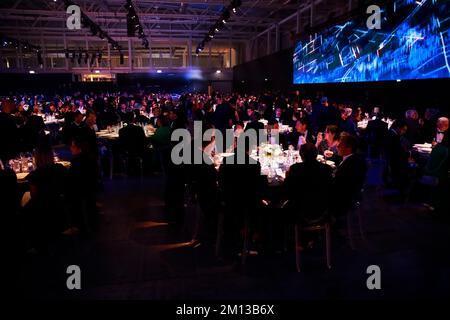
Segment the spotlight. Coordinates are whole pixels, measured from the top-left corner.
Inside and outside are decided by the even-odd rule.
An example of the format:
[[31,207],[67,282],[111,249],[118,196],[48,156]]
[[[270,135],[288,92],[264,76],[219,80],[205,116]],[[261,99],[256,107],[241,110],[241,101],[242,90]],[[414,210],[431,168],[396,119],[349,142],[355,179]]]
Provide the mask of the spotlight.
[[34,70],[30,70],[29,73],[31,74],[35,74],[35,71]]
[[242,0],[232,0],[231,2],[231,6],[234,13],[238,12],[237,11],[236,9],[240,6],[242,5]]
[[228,9],[224,9],[224,10],[221,17],[222,19],[222,21],[225,25],[226,23],[230,18],[230,11]]
[[163,73],[162,72],[162,70],[158,69],[157,72],[159,74]]

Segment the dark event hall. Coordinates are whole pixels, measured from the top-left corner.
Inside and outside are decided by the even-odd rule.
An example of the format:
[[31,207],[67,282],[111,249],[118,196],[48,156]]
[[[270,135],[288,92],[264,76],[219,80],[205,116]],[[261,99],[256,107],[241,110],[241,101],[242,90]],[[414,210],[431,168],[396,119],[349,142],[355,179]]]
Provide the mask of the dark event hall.
[[427,300],[450,300],[450,175],[449,146],[450,88],[450,0],[162,0],[1,0],[0,7],[0,206],[6,253],[2,256],[9,299],[39,301],[134,300],[171,303],[160,308],[179,319],[256,315],[281,318],[281,304],[321,301],[372,302]]

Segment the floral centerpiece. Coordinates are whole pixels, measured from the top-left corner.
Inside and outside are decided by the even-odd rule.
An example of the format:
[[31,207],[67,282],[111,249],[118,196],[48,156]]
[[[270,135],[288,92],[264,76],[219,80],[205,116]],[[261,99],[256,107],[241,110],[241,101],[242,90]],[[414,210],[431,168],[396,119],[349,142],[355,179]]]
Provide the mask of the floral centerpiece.
[[280,145],[274,144],[272,144],[262,143],[259,148],[260,156],[263,157],[271,158],[274,157],[278,157],[282,155],[283,153],[283,151]]

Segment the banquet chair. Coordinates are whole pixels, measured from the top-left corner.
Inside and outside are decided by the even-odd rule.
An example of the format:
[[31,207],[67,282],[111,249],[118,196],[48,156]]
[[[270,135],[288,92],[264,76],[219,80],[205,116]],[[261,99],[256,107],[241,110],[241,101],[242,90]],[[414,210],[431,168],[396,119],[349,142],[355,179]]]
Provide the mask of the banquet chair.
[[346,216],[347,232],[348,239],[352,250],[356,249],[354,240],[354,236],[352,226],[352,217],[357,216],[358,221],[358,225],[360,236],[363,241],[366,241],[365,234],[364,235],[362,216],[361,211],[361,203],[363,199],[364,189],[361,189],[359,193],[355,196],[351,207]]
[[143,168],[143,158],[139,156],[134,156],[130,155],[127,153],[121,155],[121,159],[124,171],[124,175],[128,178],[130,170],[132,164],[135,164],[139,170],[140,179],[142,180],[144,175]]
[[310,221],[306,224],[295,223],[295,246],[296,266],[297,272],[301,272],[301,252],[303,248],[300,243],[300,237],[302,232],[325,232],[325,252],[326,264],[329,270],[331,267],[331,232],[330,223],[326,215],[314,221]]
[[[329,270],[331,267],[331,223],[330,218],[326,210],[320,217],[313,220],[305,220],[301,221],[297,220],[294,225],[295,237],[295,252],[296,266],[297,272],[301,272],[301,251],[303,251],[303,247],[301,246],[300,239],[302,233],[325,233],[325,254],[326,264]],[[285,201],[281,206],[282,209],[286,209],[290,201]],[[285,241],[286,243],[287,235],[285,231]]]

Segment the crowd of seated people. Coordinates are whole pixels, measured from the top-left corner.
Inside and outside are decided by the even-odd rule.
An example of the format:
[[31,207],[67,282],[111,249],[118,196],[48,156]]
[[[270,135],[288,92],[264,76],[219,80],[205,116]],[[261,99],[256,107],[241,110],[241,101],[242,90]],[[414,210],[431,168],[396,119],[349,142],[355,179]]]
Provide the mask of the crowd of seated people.
[[[35,150],[45,138],[45,119],[47,114],[63,121],[60,141],[69,146],[73,157],[67,173],[69,183],[55,181],[60,168],[49,160],[29,176],[31,198],[27,214],[36,219],[33,208],[46,203],[48,198],[56,199],[60,196],[52,193],[55,184],[65,184],[63,199],[70,204],[67,225],[56,220],[51,232],[74,226],[84,232],[89,232],[98,228],[98,216],[95,206],[98,180],[100,176],[102,142],[96,137],[96,131],[125,122],[127,126],[119,131],[119,149],[143,158],[146,164],[156,160],[164,174],[164,197],[168,219],[178,225],[183,224],[185,187],[192,184],[204,215],[210,217],[222,201],[226,212],[232,212],[226,226],[231,243],[236,246],[243,211],[250,215],[260,203],[263,192],[257,188],[262,185],[260,165],[256,164],[241,165],[224,160],[217,175],[211,164],[193,169],[184,165],[174,165],[170,159],[171,149],[175,144],[170,138],[174,130],[191,127],[193,121],[201,121],[204,128],[214,128],[221,131],[234,128],[236,136],[248,129],[260,130],[267,128],[262,120],[267,121],[269,127],[276,130],[282,125],[291,127],[290,131],[280,133],[280,142],[285,149],[298,149],[304,162],[291,168],[285,181],[286,199],[292,200],[291,206],[310,211],[296,190],[303,190],[304,199],[316,199],[308,194],[317,187],[320,191],[321,199],[313,201],[327,206],[328,199],[332,204],[329,208],[335,216],[345,215],[363,186],[366,169],[361,147],[368,145],[368,157],[382,157],[386,162],[387,183],[405,193],[412,178],[410,165],[415,161],[411,147],[417,143],[430,142],[435,146],[424,168],[426,174],[439,177],[439,186],[448,184],[448,119],[434,109],[427,109],[422,118],[416,110],[410,110],[391,125],[386,122],[379,107],[365,113],[360,106],[330,102],[325,96],[314,99],[302,99],[299,94],[289,95],[266,93],[259,95],[189,93],[178,96],[139,92],[134,94],[114,93],[57,95],[53,97],[22,95],[5,97],[1,104],[0,121],[0,158],[4,165],[24,149]],[[337,168],[331,178],[329,168],[319,164],[314,158],[317,153],[335,162]],[[147,139],[139,123],[154,126],[155,134]],[[368,121],[366,129],[360,129],[358,124],[364,118]],[[328,191],[321,180],[329,182],[334,192]],[[149,155],[149,144],[154,149],[154,157]],[[52,216],[54,208],[48,208],[48,217]],[[202,147],[205,152],[211,149],[209,144]],[[2,176],[8,177],[7,168],[2,171]],[[308,184],[298,182],[307,178]],[[4,184],[11,183],[6,177]],[[319,180],[310,177],[322,176]],[[82,216],[73,213],[82,211]]]

